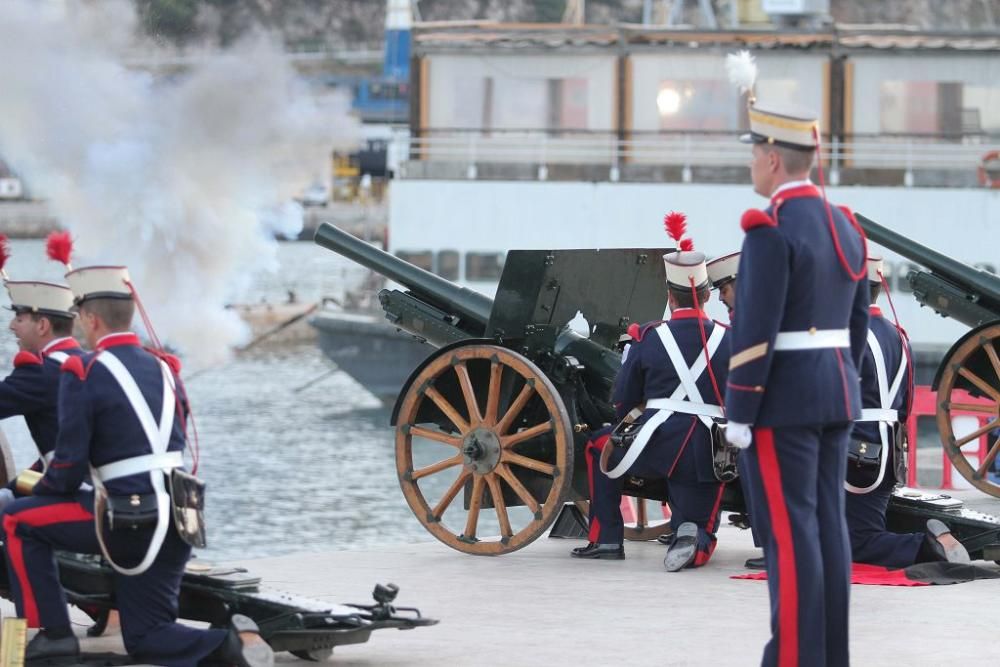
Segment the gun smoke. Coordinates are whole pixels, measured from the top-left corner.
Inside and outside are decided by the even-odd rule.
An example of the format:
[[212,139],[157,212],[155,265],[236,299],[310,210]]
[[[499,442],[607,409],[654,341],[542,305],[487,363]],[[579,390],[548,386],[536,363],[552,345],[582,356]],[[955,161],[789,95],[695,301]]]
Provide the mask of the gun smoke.
[[126,264],[161,339],[197,365],[223,361],[232,347],[248,339],[247,327],[225,304],[245,289],[254,271],[276,269],[276,232],[294,236],[302,227],[302,210],[289,197],[318,174],[333,148],[355,140],[358,126],[347,114],[346,99],[326,97],[327,105],[308,93],[277,45],[262,36],[200,61],[177,77],[161,78],[125,66],[120,56],[124,49],[134,49],[135,15],[125,2],[69,3],[65,12],[42,12],[36,3],[18,0],[5,3],[0,35],[0,154],[23,175],[35,195],[45,197],[60,223],[71,231],[76,243],[75,267],[93,263]]

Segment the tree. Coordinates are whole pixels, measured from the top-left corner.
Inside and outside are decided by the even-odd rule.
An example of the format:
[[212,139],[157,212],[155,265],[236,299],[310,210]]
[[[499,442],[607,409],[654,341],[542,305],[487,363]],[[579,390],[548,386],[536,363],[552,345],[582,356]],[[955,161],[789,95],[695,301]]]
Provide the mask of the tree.
[[564,13],[566,4],[566,0],[535,0],[535,16],[537,21],[542,22],[560,22]]
[[199,4],[198,0],[137,0],[137,7],[139,16],[147,33],[154,37],[168,40],[177,43],[182,43],[194,37]]

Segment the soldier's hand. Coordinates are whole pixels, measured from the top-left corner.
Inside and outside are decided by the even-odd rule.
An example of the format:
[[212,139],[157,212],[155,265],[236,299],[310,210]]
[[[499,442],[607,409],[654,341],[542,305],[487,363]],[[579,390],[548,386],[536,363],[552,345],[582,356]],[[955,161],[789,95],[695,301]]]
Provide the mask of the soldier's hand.
[[752,441],[752,433],[750,425],[729,422],[726,427],[726,438],[728,442],[739,449],[745,449],[749,447]]

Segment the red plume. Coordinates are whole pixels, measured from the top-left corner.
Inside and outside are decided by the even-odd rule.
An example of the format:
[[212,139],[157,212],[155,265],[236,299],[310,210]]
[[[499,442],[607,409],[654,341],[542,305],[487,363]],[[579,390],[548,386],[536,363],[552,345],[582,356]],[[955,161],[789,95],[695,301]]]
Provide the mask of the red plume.
[[664,219],[664,226],[668,235],[675,241],[679,241],[686,231],[686,215],[678,212],[669,212]]
[[10,251],[7,236],[0,234],[0,272],[3,272],[6,263],[10,256]]
[[53,232],[48,235],[47,240],[46,249],[48,257],[69,267],[73,247],[72,240],[69,231],[66,232]]
[[694,247],[693,240],[689,238],[680,241],[679,246],[680,251],[693,251]]

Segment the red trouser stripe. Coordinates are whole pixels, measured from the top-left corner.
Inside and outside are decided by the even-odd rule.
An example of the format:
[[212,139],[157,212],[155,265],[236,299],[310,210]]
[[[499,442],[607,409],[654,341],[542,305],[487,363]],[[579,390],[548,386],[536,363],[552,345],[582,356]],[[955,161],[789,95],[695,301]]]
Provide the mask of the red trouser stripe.
[[714,505],[705,528],[707,532],[714,535],[717,531],[718,527],[718,521],[720,517],[720,510],[721,502],[725,488],[725,484],[720,482],[719,488]]
[[93,520],[93,515],[76,502],[41,506],[13,514],[7,514],[4,518],[3,526],[7,536],[7,549],[15,575],[18,579],[21,590],[23,610],[29,627],[34,628],[41,627],[35,596],[25,566],[23,555],[23,541],[16,531],[19,524],[34,527],[39,527],[57,523]]
[[798,598],[796,565],[793,540],[787,506],[785,502],[780,470],[776,454],[773,429],[767,428],[756,428],[754,434],[758,452],[760,473],[770,516],[772,530],[776,544],[778,571],[778,663],[779,667],[795,667],[798,663]]
[[667,474],[668,479],[671,477],[680,459],[683,454],[695,428],[699,421],[697,418],[693,418],[692,423],[678,452]]
[[693,567],[699,567],[708,563],[717,545],[717,541],[713,541],[704,549],[699,548],[696,553],[695,559],[693,563]]
[[595,543],[599,541],[600,529],[600,523],[597,517],[594,507],[595,500],[594,491],[595,486],[594,483],[596,473],[594,459],[600,456],[601,452],[609,439],[610,435],[603,435],[595,441],[588,442],[585,451],[585,457],[587,465],[589,492],[591,507],[591,518],[588,535],[588,541]]

